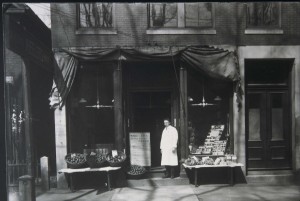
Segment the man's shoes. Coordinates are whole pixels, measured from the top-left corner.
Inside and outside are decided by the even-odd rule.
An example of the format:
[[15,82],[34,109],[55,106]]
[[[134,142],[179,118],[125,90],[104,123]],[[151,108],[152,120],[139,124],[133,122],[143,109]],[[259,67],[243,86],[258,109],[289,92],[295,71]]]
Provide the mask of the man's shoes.
[[162,177],[164,178],[170,178],[170,175],[166,175],[164,176]]

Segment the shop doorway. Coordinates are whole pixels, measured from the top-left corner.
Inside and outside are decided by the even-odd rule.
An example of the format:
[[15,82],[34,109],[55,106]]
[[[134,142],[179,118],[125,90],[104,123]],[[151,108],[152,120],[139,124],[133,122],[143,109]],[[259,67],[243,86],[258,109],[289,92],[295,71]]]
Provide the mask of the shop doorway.
[[164,127],[163,123],[163,119],[171,117],[171,91],[144,91],[140,92],[131,92],[131,109],[130,120],[131,118],[130,132],[150,132],[151,154],[151,166],[156,167],[160,166],[161,158],[160,147],[160,143],[162,131]]
[[290,74],[293,60],[246,60],[246,72],[246,122],[247,144],[247,171],[270,170],[274,170],[291,169],[291,111],[290,107],[291,103],[290,88]]

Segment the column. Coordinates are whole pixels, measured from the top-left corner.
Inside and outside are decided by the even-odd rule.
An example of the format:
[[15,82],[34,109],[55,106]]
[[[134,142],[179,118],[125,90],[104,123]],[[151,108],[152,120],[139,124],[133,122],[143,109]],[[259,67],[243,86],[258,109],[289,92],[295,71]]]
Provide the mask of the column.
[[189,152],[188,151],[188,145],[187,126],[187,72],[186,68],[185,68],[181,66],[180,69],[180,89],[179,93],[180,111],[180,124],[179,122],[180,128],[180,138],[179,136],[180,142],[180,150],[181,158],[187,158]]
[[115,122],[114,120],[115,136],[115,147],[118,151],[122,151],[124,147],[123,146],[123,119],[122,96],[122,72],[121,61],[118,61],[117,65],[114,68],[113,76],[114,94],[114,116]]
[[[56,164],[57,172],[61,169],[66,168],[67,168],[67,165],[64,159],[67,153],[67,145],[66,118],[66,110],[65,105],[61,110],[58,108],[55,109],[55,115],[54,113],[55,119],[55,134],[56,154]],[[60,189],[64,189],[68,187],[64,174],[59,174],[57,173],[57,188]]]

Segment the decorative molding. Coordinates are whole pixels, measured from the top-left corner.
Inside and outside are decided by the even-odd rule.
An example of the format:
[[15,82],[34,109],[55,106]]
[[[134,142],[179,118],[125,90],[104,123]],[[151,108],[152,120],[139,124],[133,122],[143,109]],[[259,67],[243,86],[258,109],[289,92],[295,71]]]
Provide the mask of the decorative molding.
[[182,34],[191,35],[195,34],[200,35],[212,35],[216,34],[216,30],[214,29],[202,29],[184,28],[162,28],[160,29],[148,29],[146,32],[146,34],[153,35],[159,34],[172,35]]
[[75,35],[113,35],[117,34],[117,30],[115,29],[109,29],[93,28],[80,28],[78,29],[77,29],[75,33],[77,34]]
[[282,34],[285,32],[281,29],[245,29],[245,34]]

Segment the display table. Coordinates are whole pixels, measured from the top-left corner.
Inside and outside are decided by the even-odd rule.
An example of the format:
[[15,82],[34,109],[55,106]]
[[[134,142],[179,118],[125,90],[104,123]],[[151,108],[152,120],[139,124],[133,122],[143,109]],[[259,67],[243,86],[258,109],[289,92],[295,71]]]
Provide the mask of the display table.
[[185,167],[184,168],[192,169],[190,170],[194,169],[195,186],[196,188],[198,185],[198,170],[202,168],[227,168],[229,169],[230,181],[229,180],[230,185],[233,185],[234,183],[234,175],[233,171],[235,167],[240,167],[244,166],[243,164],[239,163],[232,163],[234,164],[226,165],[201,165],[189,166],[185,164],[181,164]]
[[62,169],[58,171],[59,174],[64,172],[65,176],[70,175],[69,189],[70,188],[72,192],[73,190],[73,179],[72,177],[73,173],[77,173],[94,172],[106,172],[107,176],[107,182],[108,190],[111,190],[110,172],[111,171],[113,171],[121,169],[121,167],[103,167],[101,168],[89,168],[71,169],[72,168]]

